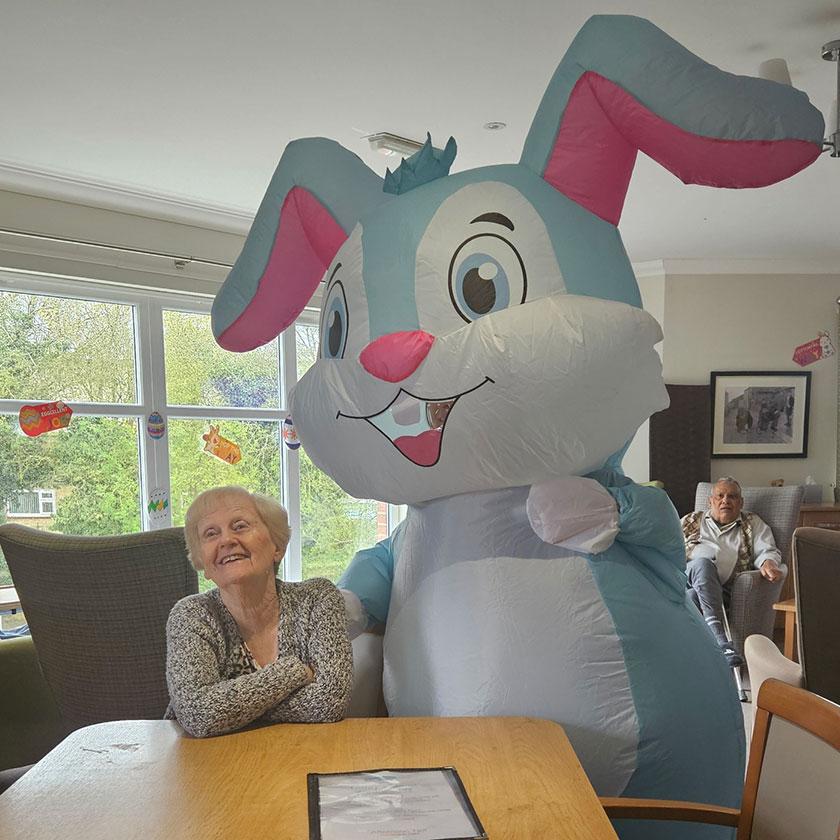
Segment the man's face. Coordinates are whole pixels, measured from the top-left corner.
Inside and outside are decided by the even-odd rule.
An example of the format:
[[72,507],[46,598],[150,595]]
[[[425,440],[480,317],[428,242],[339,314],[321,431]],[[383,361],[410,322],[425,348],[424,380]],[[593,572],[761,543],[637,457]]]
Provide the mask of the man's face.
[[743,505],[743,500],[737,485],[726,483],[718,483],[713,488],[710,498],[710,508],[713,519],[719,524],[726,525],[736,520],[740,515]]

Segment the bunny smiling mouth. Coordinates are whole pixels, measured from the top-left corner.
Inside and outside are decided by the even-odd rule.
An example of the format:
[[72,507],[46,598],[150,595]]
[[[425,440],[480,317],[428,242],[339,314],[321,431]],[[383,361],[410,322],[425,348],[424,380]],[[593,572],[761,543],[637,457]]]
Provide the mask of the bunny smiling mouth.
[[349,419],[365,420],[387,438],[403,456],[419,466],[426,467],[434,466],[440,459],[443,432],[453,408],[460,398],[479,389],[488,382],[493,383],[492,378],[486,377],[479,385],[451,397],[430,399],[417,396],[401,388],[391,402],[378,413],[364,416],[352,416],[337,412],[336,419],[343,417]]

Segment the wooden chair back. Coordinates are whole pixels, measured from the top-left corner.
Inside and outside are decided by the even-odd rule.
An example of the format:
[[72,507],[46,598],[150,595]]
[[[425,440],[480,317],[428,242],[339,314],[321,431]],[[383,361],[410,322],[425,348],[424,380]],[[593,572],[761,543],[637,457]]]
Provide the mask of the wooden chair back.
[[759,692],[737,836],[738,840],[800,840],[804,838],[836,838],[840,825],[840,706],[803,689],[770,678],[764,682]]
[[611,819],[657,820],[701,823],[737,827],[737,840],[803,840],[807,838],[840,838],[840,706],[805,690],[773,679],[763,682],[759,693],[741,809],[690,802],[601,796],[600,802]]

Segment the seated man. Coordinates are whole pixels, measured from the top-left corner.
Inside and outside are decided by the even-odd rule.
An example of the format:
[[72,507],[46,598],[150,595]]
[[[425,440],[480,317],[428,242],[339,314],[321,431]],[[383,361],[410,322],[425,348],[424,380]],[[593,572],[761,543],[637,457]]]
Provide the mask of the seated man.
[[723,619],[724,604],[728,605],[733,583],[738,574],[756,567],[769,582],[781,579],[781,556],[770,529],[755,513],[742,513],[743,501],[740,484],[732,477],[723,477],[716,482],[709,498],[709,510],[693,512],[681,519],[685,541],[687,563],[686,567],[687,581],[693,597],[724,653],[731,668],[742,664],[742,660],[725,634]]

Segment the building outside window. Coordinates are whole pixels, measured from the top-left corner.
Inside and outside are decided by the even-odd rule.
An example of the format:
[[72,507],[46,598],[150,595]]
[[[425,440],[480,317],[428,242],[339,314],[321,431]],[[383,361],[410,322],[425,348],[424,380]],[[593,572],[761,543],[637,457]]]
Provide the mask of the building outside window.
[[20,491],[6,502],[6,514],[7,520],[32,517],[52,517],[55,513],[55,490],[36,489],[31,491],[24,490]]

